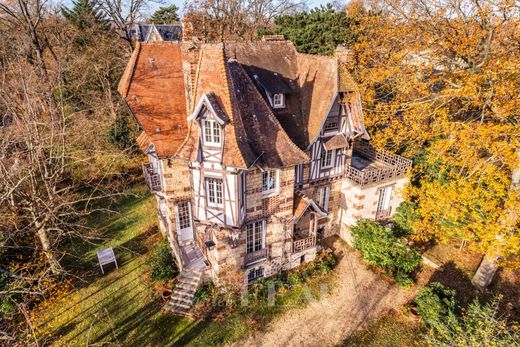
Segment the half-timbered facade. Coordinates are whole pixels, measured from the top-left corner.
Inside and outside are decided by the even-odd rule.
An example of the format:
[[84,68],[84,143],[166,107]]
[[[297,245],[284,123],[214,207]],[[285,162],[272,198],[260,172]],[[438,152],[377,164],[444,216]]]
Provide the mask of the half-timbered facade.
[[322,239],[335,234],[349,240],[349,228],[360,218],[388,219],[401,201],[399,192],[406,183],[406,171],[412,162],[399,156],[375,151],[367,142],[371,139],[364,127],[360,93],[345,70],[341,56],[327,57],[299,54],[291,43],[279,37],[270,37],[258,42],[231,42],[216,44],[196,44],[190,41],[172,42],[138,43],[120,83],[119,89],[142,130],[137,142],[149,158],[143,167],[146,181],[156,197],[161,230],[169,240],[178,265],[184,271],[197,269],[208,279],[216,279],[227,268],[243,272],[245,284],[314,259]]

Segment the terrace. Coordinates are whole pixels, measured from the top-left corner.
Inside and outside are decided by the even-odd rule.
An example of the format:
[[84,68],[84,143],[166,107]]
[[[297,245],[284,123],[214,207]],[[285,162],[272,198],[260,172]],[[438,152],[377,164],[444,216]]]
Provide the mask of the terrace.
[[404,177],[408,169],[412,166],[412,161],[403,157],[383,151],[379,152],[372,148],[369,144],[361,142],[354,142],[352,153],[351,162],[345,167],[345,177],[358,184],[363,186],[388,180],[400,177]]

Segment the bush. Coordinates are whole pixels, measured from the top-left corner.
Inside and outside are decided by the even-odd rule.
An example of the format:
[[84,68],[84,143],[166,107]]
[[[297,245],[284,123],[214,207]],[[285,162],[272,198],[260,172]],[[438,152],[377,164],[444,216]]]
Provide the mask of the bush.
[[168,242],[164,239],[158,246],[154,253],[148,258],[146,262],[151,268],[150,277],[152,281],[165,281],[173,279],[178,273],[178,270],[174,262]]
[[417,312],[421,317],[423,325],[428,328],[439,332],[439,334],[449,335],[447,331],[442,331],[443,322],[448,319],[454,319],[457,309],[455,297],[456,293],[455,291],[447,288],[440,283],[434,282],[420,290],[415,300]]
[[127,116],[119,116],[116,120],[112,126],[109,130],[106,136],[108,142],[117,148],[121,150],[129,150],[134,149],[135,145],[135,135],[132,130],[129,124],[129,120]]
[[371,221],[366,219],[362,219],[352,228],[353,242],[355,248],[357,248],[368,261],[383,268],[399,285],[406,286],[412,283],[410,276],[413,272],[421,263],[421,254],[414,250],[409,250],[406,244],[401,240],[395,236],[391,229],[383,226],[377,222]]
[[420,218],[417,212],[417,204],[413,202],[403,202],[397,207],[396,212],[392,218],[395,224],[394,230],[394,234],[398,234],[400,236],[407,236],[413,234],[413,229],[412,224]]
[[506,320],[502,319],[498,316],[498,310],[499,300],[494,300],[487,304],[483,305],[476,298],[464,313],[455,303],[455,291],[446,288],[441,284],[435,282],[421,289],[416,299],[417,310],[424,326],[428,328],[429,332],[425,337],[430,346],[471,346],[515,346],[520,344],[520,331],[517,325],[508,325]]

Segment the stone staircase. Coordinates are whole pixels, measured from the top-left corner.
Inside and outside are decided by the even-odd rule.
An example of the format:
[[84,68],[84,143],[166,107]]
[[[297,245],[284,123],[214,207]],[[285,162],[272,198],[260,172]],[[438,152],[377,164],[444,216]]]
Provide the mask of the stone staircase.
[[164,310],[171,313],[182,315],[187,314],[193,305],[194,295],[200,284],[202,279],[202,271],[199,269],[184,269],[181,273],[172,293],[170,301],[165,305]]

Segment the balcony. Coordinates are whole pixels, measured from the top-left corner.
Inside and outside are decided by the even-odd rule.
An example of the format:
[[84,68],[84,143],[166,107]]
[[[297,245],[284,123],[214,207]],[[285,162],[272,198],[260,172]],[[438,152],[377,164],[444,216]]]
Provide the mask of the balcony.
[[264,248],[250,253],[245,253],[245,265],[248,265],[262,260],[267,259],[268,249]]
[[412,165],[412,161],[403,157],[385,152],[379,152],[373,149],[369,144],[360,142],[354,142],[350,164],[345,167],[345,177],[359,185],[363,186],[388,180],[399,177],[403,177],[406,173],[408,169]]
[[162,187],[160,178],[159,174],[154,171],[152,163],[146,163],[144,164],[143,165],[143,171],[145,180],[149,187],[152,192],[157,192],[162,191]]
[[387,208],[389,209],[378,211],[376,211],[375,219],[378,220],[384,220],[389,218],[391,214],[391,208]]
[[316,236],[312,236],[294,241],[293,242],[293,253],[296,253],[313,247],[316,246]]

